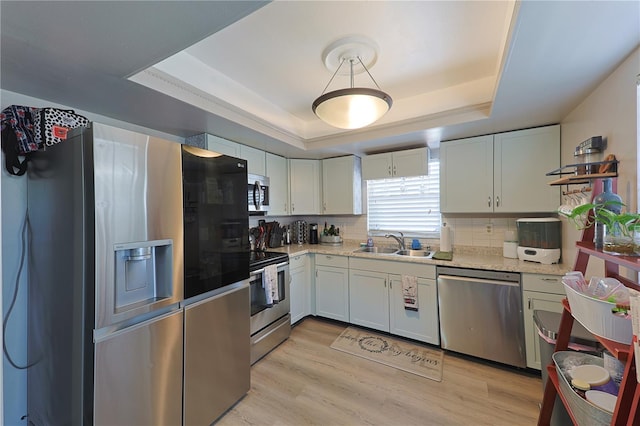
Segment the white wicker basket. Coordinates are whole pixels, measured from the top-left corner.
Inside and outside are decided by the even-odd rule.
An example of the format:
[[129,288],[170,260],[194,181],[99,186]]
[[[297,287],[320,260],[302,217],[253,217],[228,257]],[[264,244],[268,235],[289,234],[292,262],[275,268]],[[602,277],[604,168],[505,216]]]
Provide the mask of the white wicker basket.
[[615,303],[609,302],[593,298],[586,295],[575,290],[566,284],[564,284],[565,290],[573,317],[577,320],[590,332],[598,336],[614,341],[625,344],[631,344],[633,336],[632,325],[632,321],[628,318],[621,317],[613,314],[610,309],[615,308]]

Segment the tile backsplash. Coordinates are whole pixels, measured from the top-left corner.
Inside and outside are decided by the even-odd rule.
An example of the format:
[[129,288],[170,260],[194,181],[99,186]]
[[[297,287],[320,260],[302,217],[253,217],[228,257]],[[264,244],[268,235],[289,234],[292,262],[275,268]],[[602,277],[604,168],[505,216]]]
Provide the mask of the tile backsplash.
[[[443,222],[451,227],[454,248],[460,246],[502,248],[504,240],[505,230],[517,230],[516,222],[518,218],[531,216],[529,215],[522,215],[511,217],[473,217],[464,215],[466,217],[449,217],[443,216]],[[357,216],[295,216],[274,217],[270,216],[262,217],[250,216],[250,226],[256,226],[260,218],[270,221],[277,221],[282,225],[290,224],[295,220],[304,220],[308,223],[318,223],[320,230],[323,230],[325,220],[329,226],[332,224],[340,228],[340,232],[344,239],[366,242],[367,238],[367,215]],[[439,246],[439,239],[426,239],[420,238],[422,245],[430,245],[435,248]],[[383,237],[374,237],[374,243],[381,245],[386,245],[394,243]]]

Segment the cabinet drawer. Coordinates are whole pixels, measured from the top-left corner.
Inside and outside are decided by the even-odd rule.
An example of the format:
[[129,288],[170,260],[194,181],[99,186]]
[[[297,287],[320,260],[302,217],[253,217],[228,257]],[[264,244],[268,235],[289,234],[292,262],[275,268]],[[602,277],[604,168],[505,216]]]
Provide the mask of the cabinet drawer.
[[348,268],[348,257],[344,256],[329,255],[323,254],[316,254],[315,261],[316,265],[337,267],[344,268]]
[[556,294],[566,294],[562,282],[562,277],[558,275],[525,274],[522,274],[522,280],[523,290],[535,291]]
[[289,260],[290,264],[290,269],[293,269],[301,267],[306,267],[307,263],[307,255],[305,254],[300,254],[302,255],[291,256]]

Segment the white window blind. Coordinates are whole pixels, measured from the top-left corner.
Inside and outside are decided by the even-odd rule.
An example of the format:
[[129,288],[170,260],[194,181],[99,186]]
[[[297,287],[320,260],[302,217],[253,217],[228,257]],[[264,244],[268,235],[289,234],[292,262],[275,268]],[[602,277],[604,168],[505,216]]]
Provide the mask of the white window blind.
[[431,159],[429,163],[427,176],[371,180],[367,181],[368,201],[368,230],[372,235],[392,231],[402,231],[406,236],[425,237],[439,237],[441,217],[439,207],[439,159]]

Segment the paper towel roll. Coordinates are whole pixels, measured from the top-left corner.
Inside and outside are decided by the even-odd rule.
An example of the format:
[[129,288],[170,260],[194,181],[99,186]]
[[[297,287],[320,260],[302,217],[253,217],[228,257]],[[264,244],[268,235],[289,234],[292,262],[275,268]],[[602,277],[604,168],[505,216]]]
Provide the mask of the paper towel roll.
[[440,235],[440,251],[449,252],[453,251],[452,250],[451,233],[450,227],[446,226],[446,222],[441,228]]

